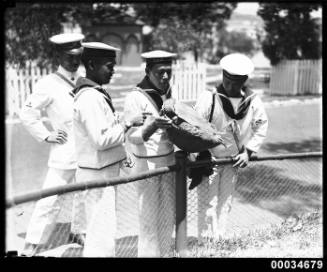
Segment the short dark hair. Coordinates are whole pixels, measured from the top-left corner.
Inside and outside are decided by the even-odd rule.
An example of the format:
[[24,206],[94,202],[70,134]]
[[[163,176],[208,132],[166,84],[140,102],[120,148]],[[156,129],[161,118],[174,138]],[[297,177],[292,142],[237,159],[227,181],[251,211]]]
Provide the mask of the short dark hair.
[[110,60],[115,61],[115,59],[114,57],[106,56],[95,56],[85,55],[83,54],[81,58],[81,62],[82,62],[86,70],[88,68],[88,64],[90,60],[91,61],[95,64],[98,64],[107,59]]
[[91,61],[96,62],[96,60],[93,56],[93,58],[84,54],[83,54],[81,58],[81,62],[82,62],[86,70],[88,68],[88,64],[90,60],[93,60]]

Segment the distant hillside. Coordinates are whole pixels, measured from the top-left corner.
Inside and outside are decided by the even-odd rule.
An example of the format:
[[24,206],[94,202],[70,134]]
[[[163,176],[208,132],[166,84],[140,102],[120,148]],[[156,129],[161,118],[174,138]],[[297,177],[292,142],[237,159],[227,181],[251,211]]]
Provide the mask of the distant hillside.
[[226,22],[226,29],[229,31],[246,31],[249,35],[254,37],[255,35],[256,29],[263,29],[264,25],[264,23],[261,17],[257,15],[252,15],[242,14],[235,12],[231,14],[231,18]]
[[264,23],[261,17],[258,15],[240,14],[242,13],[233,12],[230,19],[228,20],[228,24],[234,24],[242,22],[251,22],[251,24],[254,24],[260,27],[263,27]]
[[[232,13],[231,17],[226,23],[226,29],[229,31],[234,31],[245,32],[251,37],[256,40],[256,34],[258,29],[259,29],[263,30],[264,26],[264,23],[261,17],[257,15],[242,14],[236,12]],[[266,58],[261,50],[260,50],[252,57],[252,61],[253,61],[256,67],[270,67],[270,63],[269,59]]]

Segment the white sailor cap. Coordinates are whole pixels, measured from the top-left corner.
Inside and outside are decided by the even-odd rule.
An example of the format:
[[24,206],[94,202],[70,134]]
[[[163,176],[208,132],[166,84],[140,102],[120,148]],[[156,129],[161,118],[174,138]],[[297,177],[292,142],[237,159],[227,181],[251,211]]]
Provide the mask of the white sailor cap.
[[242,54],[238,53],[233,53],[223,57],[220,61],[220,65],[223,70],[224,74],[224,76],[237,76],[233,78],[237,79],[235,78],[238,76],[248,76],[254,69],[254,65],[250,58]]
[[120,49],[101,42],[84,42],[86,43],[82,43],[82,45],[84,49],[84,51],[83,55],[89,57],[110,57],[115,58],[116,56],[116,52],[119,51],[120,51]]
[[81,54],[83,51],[83,47],[82,49],[81,41],[86,37],[82,34],[78,33],[65,33],[61,34],[55,35],[49,38],[50,42],[51,42],[56,45],[57,50],[70,54],[74,55]]
[[141,54],[141,57],[144,58],[147,64],[164,63],[168,62],[172,62],[173,59],[177,57],[177,54],[161,50],[156,50],[147,52]]

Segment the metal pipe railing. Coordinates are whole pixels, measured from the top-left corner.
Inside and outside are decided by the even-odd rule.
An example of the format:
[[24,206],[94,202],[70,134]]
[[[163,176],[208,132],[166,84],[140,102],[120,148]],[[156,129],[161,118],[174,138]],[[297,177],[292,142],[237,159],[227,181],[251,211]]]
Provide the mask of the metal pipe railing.
[[11,208],[12,206],[32,201],[36,201],[43,198],[59,194],[69,193],[71,192],[103,187],[124,184],[144,179],[163,174],[170,172],[177,171],[179,166],[173,165],[171,166],[163,167],[139,173],[131,176],[123,177],[118,177],[107,180],[92,181],[63,185],[27,193],[10,198],[6,200],[6,208]]
[[[255,155],[251,156],[250,161],[262,161],[273,160],[294,159],[311,158],[315,158],[322,157],[322,152],[308,152],[307,153],[303,153],[281,154],[271,155],[259,156]],[[223,157],[225,158],[221,158],[213,160],[207,160],[192,162],[191,161],[187,162],[186,167],[192,168],[196,168],[204,166],[209,166],[222,165],[232,163],[234,162],[232,158],[230,157]]]
[[[186,168],[196,168],[204,166],[208,166],[223,165],[232,163],[236,162],[230,157],[226,157],[218,159],[192,162],[193,161],[186,161],[186,155],[184,158],[185,161],[183,163],[182,160],[184,155],[180,154],[176,159],[176,160],[181,168],[179,172],[183,172],[181,173],[176,172],[176,197],[180,198],[179,202],[176,199],[176,204],[180,204],[184,208],[185,206],[185,211],[178,210],[176,209],[179,213],[178,215],[176,211],[176,243],[175,247],[177,252],[182,256],[187,256],[187,243],[186,208],[187,191],[186,188],[186,175],[183,174]],[[260,156],[255,155],[250,157],[250,161],[262,161],[273,160],[294,159],[313,158],[317,158],[322,157],[322,152],[311,152],[309,153],[303,153],[281,154],[272,155]],[[185,188],[178,188],[183,185]],[[179,194],[177,194],[177,187],[178,189]],[[185,180],[178,180],[183,178]],[[185,204],[183,203],[185,198]]]
[[[35,201],[48,196],[95,188],[124,184],[163,174],[176,171],[176,233],[175,248],[178,255],[182,257],[187,255],[187,228],[186,223],[187,213],[187,168],[197,168],[203,166],[210,166],[227,164],[235,162],[229,157],[211,160],[192,162],[187,159],[187,153],[183,151],[177,151],[175,154],[176,164],[171,166],[163,167],[130,176],[113,178],[105,181],[103,180],[70,184],[41,190],[14,197],[6,200],[6,209],[16,205],[31,201]],[[260,161],[275,160],[292,159],[315,158],[322,158],[322,152],[311,152],[309,153],[302,153],[282,154],[262,156],[251,156],[250,161]]]

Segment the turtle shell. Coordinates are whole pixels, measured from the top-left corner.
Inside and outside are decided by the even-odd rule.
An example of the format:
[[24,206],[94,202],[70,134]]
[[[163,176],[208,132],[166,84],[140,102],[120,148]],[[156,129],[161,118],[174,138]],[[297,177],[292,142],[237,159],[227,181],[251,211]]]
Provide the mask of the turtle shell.
[[172,120],[173,120],[173,124],[171,128],[167,129],[167,133],[170,140],[178,147],[182,150],[189,152],[200,152],[216,146],[223,142],[219,132],[209,122],[203,118],[190,106],[182,102],[177,101],[174,99],[169,99],[164,102],[161,113],[165,115]]

